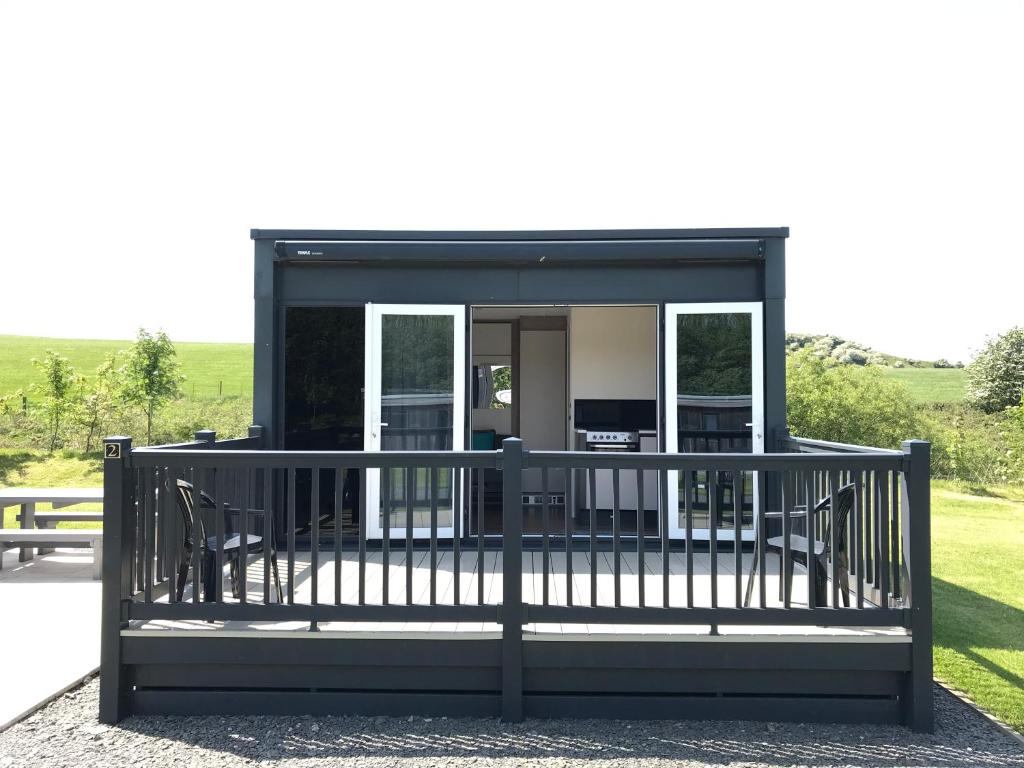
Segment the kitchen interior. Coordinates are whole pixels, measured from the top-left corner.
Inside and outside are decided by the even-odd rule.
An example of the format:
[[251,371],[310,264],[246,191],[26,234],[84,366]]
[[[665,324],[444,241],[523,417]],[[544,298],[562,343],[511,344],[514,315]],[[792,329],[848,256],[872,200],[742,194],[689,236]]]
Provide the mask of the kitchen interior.
[[[658,308],[654,305],[618,306],[587,306],[478,306],[472,308],[471,360],[472,448],[479,450],[495,450],[505,436],[519,436],[528,450],[571,450],[613,452],[658,452]],[[596,509],[595,527],[602,536],[612,534],[613,483],[612,470],[595,471],[593,498],[583,470],[568,485],[565,472],[548,471],[548,530],[551,535],[589,534],[591,508]],[[639,517],[645,536],[658,534],[658,498],[656,473],[619,472],[620,528],[624,536],[635,536]],[[471,481],[468,532],[476,534],[481,500],[485,535],[501,534],[501,472],[493,471]],[[524,534],[543,534],[543,480],[540,468],[523,470]],[[638,515],[638,499],[642,494],[644,510]]]

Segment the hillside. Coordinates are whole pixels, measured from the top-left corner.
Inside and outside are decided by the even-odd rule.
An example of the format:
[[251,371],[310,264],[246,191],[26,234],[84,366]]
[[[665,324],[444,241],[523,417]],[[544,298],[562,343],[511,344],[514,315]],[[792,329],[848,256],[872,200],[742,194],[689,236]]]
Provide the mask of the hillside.
[[[943,361],[919,361],[887,354],[836,336],[787,333],[787,347],[791,351],[808,347],[817,355],[850,364],[874,364],[884,367],[886,375],[903,382],[918,402],[950,402],[962,399],[964,387],[964,371]],[[107,355],[127,348],[131,341],[82,340],[0,335],[0,397],[21,390],[31,397],[30,385],[40,381],[39,372],[30,362],[49,349],[67,356],[78,372],[90,376]],[[201,399],[222,396],[252,395],[252,345],[243,343],[216,343],[176,342],[175,346],[186,380],[184,391],[189,396]]]
[[963,368],[962,363],[953,364],[946,360],[926,361],[903,357],[881,352],[863,344],[832,335],[820,334],[786,333],[787,350],[791,352],[809,348],[816,357],[829,358],[841,363],[857,365],[875,365],[893,368],[946,369]]
[[[132,341],[86,340],[0,335],[0,395],[6,395],[21,390],[31,397],[30,385],[41,382],[40,372],[30,361],[41,356],[49,349],[66,356],[77,371],[89,378],[108,355],[128,348]],[[252,345],[244,343],[221,343],[175,342],[175,348],[186,380],[183,386],[186,395],[198,398],[225,396],[252,395]]]

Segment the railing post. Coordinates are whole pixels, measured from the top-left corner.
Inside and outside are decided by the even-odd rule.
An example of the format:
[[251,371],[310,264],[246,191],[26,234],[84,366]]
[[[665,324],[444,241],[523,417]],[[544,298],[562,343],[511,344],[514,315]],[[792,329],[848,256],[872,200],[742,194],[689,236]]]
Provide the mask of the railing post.
[[503,525],[502,550],[502,596],[501,620],[502,624],[502,719],[510,723],[523,720],[522,681],[522,630],[525,614],[522,598],[522,503],[521,474],[523,463],[522,441],[517,438],[505,438],[502,443]]
[[267,447],[263,445],[264,433],[264,428],[259,425],[250,425],[248,428],[248,438],[255,438],[259,441],[261,449]]
[[212,444],[216,442],[216,432],[213,430],[197,430],[194,434],[194,438],[195,442],[208,443],[212,448]]
[[131,437],[111,437],[104,440],[103,523],[104,554],[102,591],[99,720],[105,723],[117,723],[127,715],[127,682],[121,662],[121,631],[126,625],[122,606],[131,594],[132,562],[134,555],[130,547],[134,525],[134,494],[131,465]]
[[912,667],[903,688],[902,705],[904,723],[919,732],[932,732],[934,728],[933,694],[932,604],[930,533],[930,442],[912,439],[902,443],[904,454],[904,469],[902,475],[901,529],[905,575],[905,599],[909,601],[910,623],[912,638]]

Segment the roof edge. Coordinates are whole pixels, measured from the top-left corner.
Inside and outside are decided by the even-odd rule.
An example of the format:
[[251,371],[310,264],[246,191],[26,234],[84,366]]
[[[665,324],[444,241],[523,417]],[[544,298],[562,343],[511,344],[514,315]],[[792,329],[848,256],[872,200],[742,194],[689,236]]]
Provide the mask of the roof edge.
[[602,240],[691,239],[789,238],[789,227],[769,228],[644,229],[576,230],[474,230],[452,231],[414,230],[328,230],[306,229],[250,229],[250,237],[254,240],[392,240],[425,241],[440,240],[484,241],[495,240]]

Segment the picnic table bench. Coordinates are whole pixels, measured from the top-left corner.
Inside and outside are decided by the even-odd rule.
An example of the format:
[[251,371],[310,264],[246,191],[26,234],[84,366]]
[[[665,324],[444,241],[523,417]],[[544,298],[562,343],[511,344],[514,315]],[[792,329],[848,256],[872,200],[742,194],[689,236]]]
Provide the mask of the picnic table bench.
[[102,531],[98,529],[0,529],[0,568],[2,568],[2,554],[4,550],[21,547],[22,551],[28,548],[43,547],[87,548],[93,551],[93,579],[102,579]]
[[[103,488],[16,488],[0,489],[0,510],[13,506],[20,506],[20,512],[16,518],[20,524],[20,529],[1,529],[0,552],[7,548],[20,547],[19,561],[24,562],[33,559],[35,547],[42,554],[51,551],[54,546],[93,548],[96,562],[101,561],[101,543],[102,535],[100,530],[72,531],[58,530],[52,527],[59,522],[93,522],[102,521],[102,512],[92,512],[77,510],[36,512],[36,504],[50,503],[55,511],[83,503],[103,503]],[[80,533],[78,537],[68,537],[67,533]],[[33,534],[15,536],[19,531]]]

